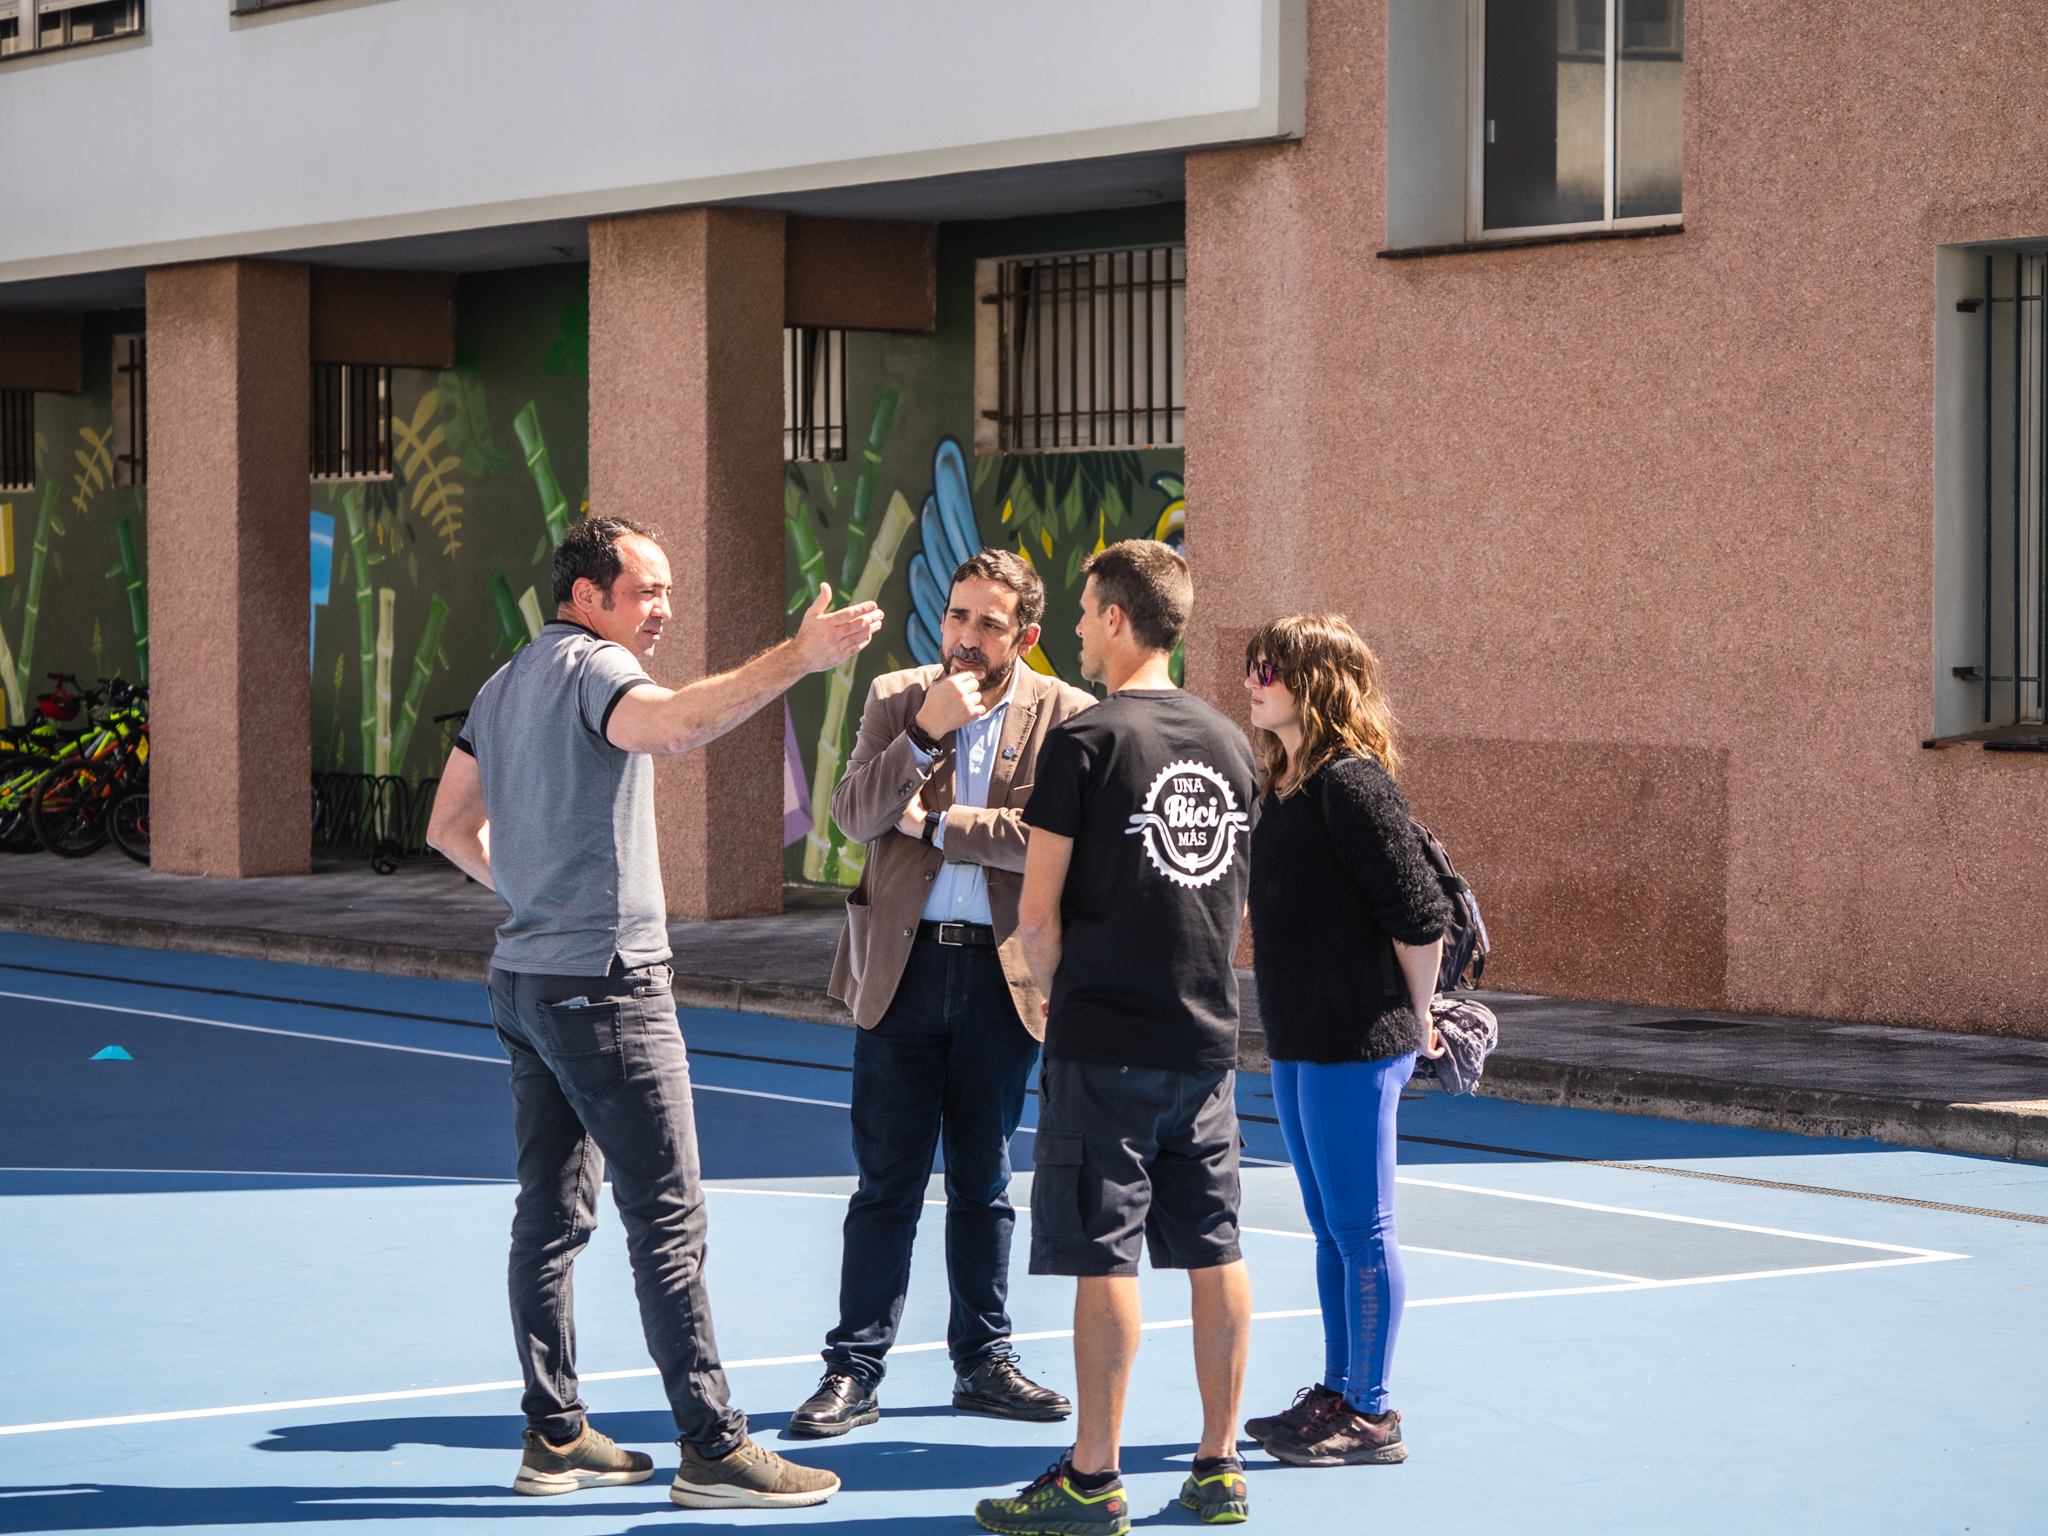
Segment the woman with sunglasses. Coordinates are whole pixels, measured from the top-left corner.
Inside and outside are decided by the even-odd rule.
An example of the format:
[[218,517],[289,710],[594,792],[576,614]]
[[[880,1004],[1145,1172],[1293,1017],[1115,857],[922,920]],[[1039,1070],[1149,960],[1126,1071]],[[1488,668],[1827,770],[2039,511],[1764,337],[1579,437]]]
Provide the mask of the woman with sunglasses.
[[1260,815],[1252,836],[1250,903],[1259,1009],[1266,1032],[1278,1118],[1314,1235],[1325,1344],[1324,1375],[1280,1415],[1248,1421],[1244,1431],[1282,1461],[1311,1466],[1398,1462],[1406,1458],[1397,1413],[1388,1409],[1387,1379],[1406,1288],[1394,1217],[1396,1111],[1419,1052],[1443,1054],[1428,1017],[1450,905],[1421,847],[1396,781],[1395,719],[1372,651],[1343,616],[1302,614],[1273,621],[1252,636],[1246,652],[1252,734],[1260,763]]

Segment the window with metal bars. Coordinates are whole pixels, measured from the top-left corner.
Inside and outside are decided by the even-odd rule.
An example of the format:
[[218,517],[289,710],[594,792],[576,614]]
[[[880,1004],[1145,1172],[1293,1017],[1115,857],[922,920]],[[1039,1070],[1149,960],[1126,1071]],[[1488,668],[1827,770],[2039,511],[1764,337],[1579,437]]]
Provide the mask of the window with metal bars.
[[139,487],[147,486],[147,389],[145,336],[137,332],[112,337],[112,392],[114,423],[114,471],[116,486]]
[[389,478],[392,473],[391,368],[381,365],[314,364],[312,368],[311,409],[311,479],[322,481]]
[[843,461],[846,457],[846,331],[812,327],[786,327],[784,334],[784,396],[783,452],[785,461]]
[[1983,299],[1973,302],[1983,329],[1981,541],[1982,659],[1977,665],[1952,667],[1953,676],[1980,689],[1982,726],[2043,724],[2048,692],[2048,548],[2048,426],[2048,254],[1999,252],[1983,256]]
[[977,452],[1040,453],[1178,446],[1184,441],[1186,246],[1176,244],[982,261],[976,271],[981,314],[977,337]]
[[26,390],[0,390],[0,491],[34,490],[36,483],[34,405],[34,392]]
[[144,20],[143,0],[0,0],[0,55],[60,48],[114,39],[142,32]]

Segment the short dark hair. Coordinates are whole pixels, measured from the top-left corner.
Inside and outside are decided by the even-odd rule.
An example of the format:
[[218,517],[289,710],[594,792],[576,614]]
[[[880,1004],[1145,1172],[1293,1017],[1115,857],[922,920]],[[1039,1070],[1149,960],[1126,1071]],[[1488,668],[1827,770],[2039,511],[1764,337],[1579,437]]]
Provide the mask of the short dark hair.
[[551,583],[556,605],[571,604],[576,580],[587,579],[608,596],[623,566],[616,547],[621,538],[632,534],[659,543],[659,529],[616,517],[590,516],[572,525],[554,552]]
[[1040,622],[1045,608],[1045,595],[1043,583],[1032,565],[1021,556],[999,548],[985,548],[957,566],[952,575],[951,585],[956,586],[964,580],[977,578],[995,581],[1014,592],[1018,599],[1016,612],[1020,631]]
[[1084,560],[1080,570],[1095,581],[1099,608],[1115,604],[1129,621],[1134,640],[1148,650],[1169,654],[1178,646],[1184,634],[1192,606],[1192,586],[1184,558],[1167,545],[1156,540],[1136,539],[1112,544]]

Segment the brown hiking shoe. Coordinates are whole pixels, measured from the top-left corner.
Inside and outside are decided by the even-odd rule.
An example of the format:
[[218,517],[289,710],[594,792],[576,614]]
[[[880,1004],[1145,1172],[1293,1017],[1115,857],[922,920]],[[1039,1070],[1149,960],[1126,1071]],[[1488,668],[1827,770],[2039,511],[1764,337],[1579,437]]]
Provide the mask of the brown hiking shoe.
[[747,1438],[724,1457],[707,1458],[689,1444],[680,1442],[681,1461],[669,1494],[673,1503],[683,1508],[778,1508],[820,1504],[841,1488],[840,1477],[830,1472],[793,1463]]
[[1280,1460],[1299,1466],[1326,1466],[1397,1463],[1405,1460],[1408,1453],[1402,1439],[1399,1413],[1392,1411],[1379,1415],[1365,1415],[1341,1400],[1336,1410],[1319,1416],[1297,1432],[1278,1434],[1265,1444],[1269,1452]]
[[567,1446],[555,1447],[537,1431],[529,1428],[522,1434],[526,1450],[512,1490],[525,1495],[554,1495],[591,1487],[630,1484],[647,1480],[652,1474],[653,1460],[642,1453],[627,1451],[586,1423],[582,1434]]
[[1275,1435],[1295,1432],[1342,1403],[1342,1395],[1321,1383],[1298,1391],[1292,1405],[1280,1414],[1247,1420],[1243,1426],[1244,1435],[1264,1446]]

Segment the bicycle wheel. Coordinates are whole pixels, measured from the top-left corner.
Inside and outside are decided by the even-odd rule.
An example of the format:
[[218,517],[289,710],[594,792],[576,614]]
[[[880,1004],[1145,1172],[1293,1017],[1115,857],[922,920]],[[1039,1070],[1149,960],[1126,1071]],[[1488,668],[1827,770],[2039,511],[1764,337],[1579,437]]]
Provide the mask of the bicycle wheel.
[[109,834],[104,813],[113,785],[113,767],[73,760],[55,766],[34,792],[29,815],[35,837],[46,849],[62,857],[77,858],[88,856],[106,843]]
[[107,809],[106,822],[112,841],[121,852],[135,861],[146,866],[150,863],[149,791],[146,786],[126,791],[115,798]]
[[31,798],[36,784],[52,765],[48,760],[32,754],[20,754],[0,759],[0,853],[30,853],[40,850],[30,819]]

